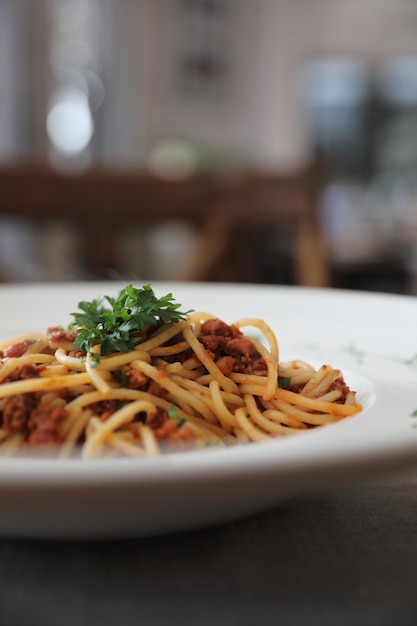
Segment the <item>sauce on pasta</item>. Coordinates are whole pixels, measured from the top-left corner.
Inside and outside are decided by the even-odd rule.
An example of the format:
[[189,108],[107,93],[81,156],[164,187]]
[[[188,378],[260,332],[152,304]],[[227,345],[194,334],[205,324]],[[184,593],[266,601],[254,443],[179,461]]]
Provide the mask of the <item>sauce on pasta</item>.
[[[80,322],[66,329],[59,327],[49,328],[46,333],[30,334],[11,339],[0,345],[0,455],[10,455],[45,452],[61,457],[77,456],[86,459],[107,456],[129,456],[140,457],[181,450],[236,445],[284,436],[333,423],[358,413],[362,408],[339,370],[325,364],[317,369],[302,361],[280,362],[277,338],[266,322],[260,319],[244,318],[229,324],[208,313],[200,312],[173,315],[170,321],[162,310],[153,323],[144,323],[140,331],[125,332],[119,349],[104,349],[104,341],[92,344],[87,351],[79,336],[85,329]],[[123,328],[129,328],[129,316],[123,314]],[[149,296],[150,286],[134,292]],[[250,328],[259,338],[243,333]],[[101,336],[107,341],[108,335],[104,329]]]

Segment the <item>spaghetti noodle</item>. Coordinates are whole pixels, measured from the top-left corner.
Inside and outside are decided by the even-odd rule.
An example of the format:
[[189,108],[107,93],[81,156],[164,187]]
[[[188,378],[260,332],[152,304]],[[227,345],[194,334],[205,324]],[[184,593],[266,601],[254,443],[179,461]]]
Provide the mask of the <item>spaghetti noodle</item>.
[[[101,341],[96,338],[88,347],[85,342],[87,318],[79,314],[75,324],[67,329],[52,327],[44,334],[33,334],[14,338],[0,345],[0,454],[9,455],[46,450],[60,457],[147,456],[169,451],[233,445],[288,435],[336,422],[360,412],[361,406],[338,370],[326,364],[317,369],[302,361],[280,362],[277,338],[265,321],[252,318],[241,319],[230,325],[207,313],[198,312],[170,315],[159,312],[152,322],[135,327],[129,326],[134,309],[123,306],[123,320],[115,314],[113,319],[124,325],[124,343],[118,330],[118,349],[108,345],[109,331],[102,325]],[[254,328],[263,340],[244,335],[243,328]],[[131,293],[149,296],[150,286]],[[117,300],[107,298],[115,312]],[[102,306],[100,314],[109,317],[109,311]]]

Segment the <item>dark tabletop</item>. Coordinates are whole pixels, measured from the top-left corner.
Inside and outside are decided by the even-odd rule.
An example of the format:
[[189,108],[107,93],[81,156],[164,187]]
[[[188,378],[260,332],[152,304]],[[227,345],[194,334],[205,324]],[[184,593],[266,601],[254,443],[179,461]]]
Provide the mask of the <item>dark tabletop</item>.
[[111,626],[150,625],[219,626],[275,624],[301,626],[365,626],[381,625],[404,626],[417,624],[417,474],[393,478],[353,488],[328,491],[288,500],[273,509],[243,520],[203,530],[172,535],[117,542],[73,543],[0,539],[0,626]]

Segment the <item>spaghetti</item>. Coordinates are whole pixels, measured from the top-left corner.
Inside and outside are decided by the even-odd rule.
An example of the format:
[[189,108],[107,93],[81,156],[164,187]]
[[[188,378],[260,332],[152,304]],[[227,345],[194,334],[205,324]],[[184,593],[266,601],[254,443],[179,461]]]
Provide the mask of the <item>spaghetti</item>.
[[[360,412],[361,406],[338,370],[326,364],[317,369],[302,361],[280,362],[277,338],[265,321],[252,318],[241,319],[229,325],[208,313],[166,314],[169,305],[141,325],[138,315],[139,308],[122,306],[123,318],[115,303],[119,300],[107,298],[114,314],[112,323],[119,322],[116,349],[114,337],[101,320],[111,315],[102,303],[93,325],[94,340],[86,343],[88,320],[84,314],[76,316],[76,323],[67,329],[52,327],[44,334],[33,334],[14,338],[0,345],[0,454],[7,455],[48,451],[59,457],[148,456],[170,451],[234,445],[284,436],[333,423]],[[150,286],[131,292],[135,296],[150,296]],[[244,335],[242,329],[251,327],[263,340]],[[130,323],[136,314],[136,327]],[[101,340],[95,331],[101,328]]]

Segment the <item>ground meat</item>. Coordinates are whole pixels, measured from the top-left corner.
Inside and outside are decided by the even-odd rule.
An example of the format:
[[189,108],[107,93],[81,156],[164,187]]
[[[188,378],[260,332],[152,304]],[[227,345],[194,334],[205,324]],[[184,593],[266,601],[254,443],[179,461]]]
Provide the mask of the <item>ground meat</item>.
[[179,426],[174,420],[167,420],[162,426],[154,431],[156,438],[161,441],[170,442],[191,442],[195,440],[195,436],[194,433],[190,427],[186,425]]
[[77,336],[76,331],[71,331],[65,330],[60,327],[51,327],[47,329],[47,334],[49,342],[49,346],[54,349],[61,347],[65,349],[70,350]]
[[192,429],[188,425],[184,424],[181,425],[179,420],[175,419],[170,419],[167,412],[164,408],[158,408],[155,414],[148,416],[145,423],[152,429],[154,434],[159,441],[170,442],[187,442],[195,440],[195,435]]
[[103,421],[107,420],[112,414],[122,406],[121,402],[117,400],[104,400],[91,404],[89,407],[93,413],[93,414],[97,416]]
[[226,345],[230,339],[242,336],[242,333],[235,326],[230,326],[218,319],[209,319],[202,326],[198,339],[204,345],[206,349],[215,354],[217,354],[225,349]]
[[[177,362],[182,363],[193,356],[193,352],[191,348],[171,355],[164,355],[163,359],[170,363]],[[166,342],[164,345],[169,346],[177,344],[183,340],[182,334],[177,334]]]
[[248,374],[263,375],[267,375],[267,369],[266,364],[263,358],[259,353],[253,343],[248,339],[242,336],[238,338],[230,340],[227,344],[225,351],[236,359],[234,371]]
[[27,431],[27,426],[32,410],[37,406],[38,400],[35,394],[29,393],[7,397],[2,417],[2,427],[4,430],[25,435]]
[[83,359],[86,357],[86,353],[81,350],[77,350],[69,350],[68,353],[69,356],[74,358]]
[[213,319],[205,322],[202,326],[198,339],[213,356],[215,362],[223,373],[227,376],[234,372],[259,375],[267,375],[267,367],[265,361],[251,341],[242,334],[238,328],[228,325],[217,319]]
[[236,360],[234,357],[230,356],[223,356],[219,358],[218,358],[216,362],[216,365],[225,376],[230,376],[233,371],[234,365],[235,367]]
[[0,414],[0,426],[5,430],[13,434],[18,434],[23,436],[25,443],[30,445],[59,443],[61,439],[61,432],[60,425],[66,420],[68,415],[66,411],[60,407],[48,406],[40,407],[39,403],[42,393],[37,392],[35,393],[29,393],[17,394],[6,398],[3,410]]
[[169,418],[167,411],[163,407],[158,407],[155,413],[147,416],[146,421],[146,425],[150,427],[152,430],[156,430],[162,426]]
[[156,381],[152,380],[150,380],[147,388],[146,389],[147,392],[154,396],[160,397],[163,398],[167,396],[168,395],[168,391],[159,385]]
[[4,352],[4,356],[10,358],[18,358],[24,355],[29,346],[30,346],[34,343],[34,339],[33,341],[28,339],[21,342],[19,342],[8,347]]
[[343,378],[340,377],[335,379],[329,388],[329,391],[336,390],[340,391],[342,394],[340,401],[343,402],[345,401],[347,394],[351,391],[350,388],[345,382]]
[[48,406],[35,408],[31,413],[28,422],[29,435],[27,441],[28,445],[43,445],[58,444],[61,440],[61,426],[67,418],[68,414],[66,410],[60,407],[55,407],[50,405]]
[[193,352],[192,349],[190,349],[170,355],[164,355],[163,359],[169,363],[172,363],[177,362],[182,363],[187,360],[191,358],[193,356]]
[[122,370],[124,374],[123,386],[125,386],[131,389],[138,389],[142,390],[146,386],[149,381],[149,379],[145,374],[134,368],[129,366],[124,366]]
[[122,367],[122,375],[121,382],[123,379],[123,386],[133,389],[136,389],[147,392],[155,396],[164,397],[167,395],[167,391],[163,389],[160,385],[141,372],[132,367],[127,365]]
[[26,363],[13,370],[7,378],[5,378],[4,382],[12,382],[20,380],[31,379],[29,378],[39,377],[40,373],[46,369],[46,366],[42,364],[37,365],[37,364]]

